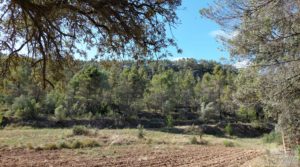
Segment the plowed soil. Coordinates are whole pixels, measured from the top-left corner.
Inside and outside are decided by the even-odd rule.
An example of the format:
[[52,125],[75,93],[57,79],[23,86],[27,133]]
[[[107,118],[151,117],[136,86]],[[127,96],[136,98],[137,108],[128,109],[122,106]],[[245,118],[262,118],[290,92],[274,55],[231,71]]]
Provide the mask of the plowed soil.
[[[82,167],[88,166],[89,167],[128,167],[126,166],[135,167],[141,167],[150,166],[159,167],[168,166],[173,167],[177,166],[188,167],[236,167],[240,166],[246,162],[261,155],[261,151],[236,148],[229,148],[221,146],[196,146],[189,145],[178,148],[166,148],[162,149],[158,147],[146,149],[142,148],[127,148],[113,151],[117,155],[107,156],[101,154],[97,155],[81,154],[75,153],[75,151],[69,150],[58,150],[40,151],[21,149],[4,149],[0,150],[0,167],[59,167],[63,166]],[[103,152],[108,149],[107,148],[99,148],[95,151]]]

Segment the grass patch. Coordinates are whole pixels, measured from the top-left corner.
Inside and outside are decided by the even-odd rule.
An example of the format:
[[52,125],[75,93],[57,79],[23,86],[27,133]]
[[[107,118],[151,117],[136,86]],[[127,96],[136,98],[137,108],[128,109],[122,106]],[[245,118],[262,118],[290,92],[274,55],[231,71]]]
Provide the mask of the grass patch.
[[77,149],[88,148],[99,147],[100,145],[97,141],[88,139],[84,139],[86,140],[80,140],[66,141],[62,141],[56,144],[54,143],[49,143],[43,146],[41,146],[33,147],[32,144],[28,144],[25,146],[29,149],[42,150],[49,150],[66,149]]
[[41,148],[44,150],[57,150],[58,148],[58,146],[57,145],[53,143],[48,143],[50,144],[47,144],[43,147]]
[[233,134],[233,129],[231,125],[232,124],[227,124],[225,128],[224,129],[225,133],[230,136],[234,135]]
[[190,139],[190,144],[198,144],[197,138],[194,136]]
[[137,127],[138,131],[138,135],[137,135],[139,139],[143,139],[145,135],[144,131],[144,127],[143,126],[139,124]]
[[224,142],[223,140],[223,145],[226,147],[234,147],[235,145],[233,142],[225,140]]
[[90,130],[88,129],[84,126],[74,126],[72,130],[72,133],[74,136],[81,135],[87,136],[91,134]]
[[266,143],[271,143],[282,144],[282,137],[280,133],[276,133],[275,131],[270,132],[272,133],[266,134],[263,136],[263,142]]
[[208,145],[208,141],[202,139],[202,138],[198,141],[196,137],[194,135],[190,140],[190,144],[197,145]]

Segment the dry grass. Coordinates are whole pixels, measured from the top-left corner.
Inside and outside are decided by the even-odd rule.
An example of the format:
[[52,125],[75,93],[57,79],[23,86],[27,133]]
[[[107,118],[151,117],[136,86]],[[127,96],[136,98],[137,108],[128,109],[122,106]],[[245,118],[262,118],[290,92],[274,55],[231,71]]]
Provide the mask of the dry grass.
[[[200,135],[192,135],[168,133],[164,132],[144,129],[143,132],[144,137],[142,139],[138,139],[139,129],[106,129],[98,130],[89,128],[88,130],[92,135],[84,136],[86,135],[73,135],[72,129],[34,129],[26,127],[24,128],[6,128],[0,131],[0,147],[4,147],[15,148],[19,147],[31,149],[34,148],[43,148],[47,146],[50,149],[55,149],[55,145],[59,149],[69,148],[75,149],[80,154],[110,155],[114,155],[113,153],[115,149],[119,150],[131,148],[142,148],[144,147],[149,148],[160,147],[158,148],[173,147],[173,148],[180,147],[184,147],[190,144],[193,137],[198,139]],[[215,145],[224,146],[224,141],[233,142],[235,147],[264,150],[278,147],[277,145],[267,144],[263,143],[262,138],[227,138],[217,137],[210,135],[203,135],[203,140],[207,141],[208,145]],[[101,152],[99,152],[99,148],[92,148],[86,149],[79,147],[81,149],[76,149],[75,142],[74,147],[67,146],[73,141],[93,141],[101,146]]]

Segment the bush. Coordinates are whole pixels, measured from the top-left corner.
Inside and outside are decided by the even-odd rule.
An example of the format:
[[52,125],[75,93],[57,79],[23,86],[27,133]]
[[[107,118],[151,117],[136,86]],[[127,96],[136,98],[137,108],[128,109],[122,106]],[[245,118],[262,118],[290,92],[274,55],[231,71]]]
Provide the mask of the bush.
[[90,134],[90,132],[86,127],[82,126],[74,126],[72,130],[72,134],[75,135],[86,135],[86,136]]
[[224,129],[226,134],[230,136],[234,135],[233,134],[233,130],[231,124],[227,124],[225,128]]
[[82,142],[82,146],[85,148],[86,147],[91,147],[89,148],[95,147],[99,147],[100,145],[97,141],[88,139],[86,140],[80,141]]
[[190,143],[193,144],[198,144],[197,138],[194,136],[190,139]]
[[28,120],[31,119],[35,119],[37,116],[37,111],[39,107],[39,104],[33,99],[29,97],[27,97],[23,95],[22,95],[19,97],[15,98],[15,99],[12,105],[12,112],[14,116],[20,119]]
[[276,133],[275,131],[270,132],[272,133],[266,134],[263,136],[263,142],[266,143],[273,143],[282,144],[282,138],[280,133]]
[[230,141],[225,141],[227,140],[223,141],[224,146],[227,147],[234,147],[234,143]]
[[56,108],[54,114],[55,112],[55,116],[57,120],[62,120],[66,118],[66,112],[67,112],[65,108],[63,108],[65,107],[61,105]]
[[60,149],[64,149],[63,148],[69,149],[70,147],[70,145],[63,141],[61,142],[56,146]]
[[138,131],[138,138],[140,139],[144,138],[144,134],[145,136],[144,131],[144,127],[143,126],[139,124],[137,127]]
[[207,145],[208,143],[209,142],[200,138],[199,142],[196,137],[196,136],[193,137],[190,139],[190,144],[192,144],[197,145],[195,144],[200,145]]
[[166,123],[167,127],[173,127],[174,121],[172,115],[168,115],[166,118]]
[[42,148],[45,150],[54,150],[58,149],[57,145],[52,143],[48,144],[47,144]]
[[70,148],[75,149],[81,148],[92,147],[96,147],[100,146],[99,143],[93,140],[86,140],[82,141],[77,140],[73,141],[70,145]]

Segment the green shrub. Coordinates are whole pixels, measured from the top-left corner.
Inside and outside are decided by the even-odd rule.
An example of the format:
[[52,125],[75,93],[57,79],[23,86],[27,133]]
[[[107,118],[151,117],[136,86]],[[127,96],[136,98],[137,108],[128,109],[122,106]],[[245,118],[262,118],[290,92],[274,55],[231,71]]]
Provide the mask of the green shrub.
[[166,123],[167,127],[173,127],[174,125],[174,121],[172,115],[168,115],[166,118]]
[[144,131],[144,127],[143,126],[139,124],[137,127],[138,131],[138,135],[137,135],[139,139],[140,139],[144,138],[144,134],[145,136]]
[[81,141],[83,147],[85,148],[86,147],[91,147],[89,148],[95,147],[99,147],[100,145],[97,141],[88,139]]
[[73,149],[83,148],[90,147],[96,147],[100,146],[99,143],[93,140],[87,140],[89,139],[81,141],[77,140],[73,141],[70,145],[70,148]]
[[39,104],[33,99],[29,97],[22,95],[19,97],[15,98],[15,99],[12,105],[12,112],[14,116],[20,119],[24,119],[26,120],[31,119],[35,119],[37,116],[37,111],[39,107]]
[[48,150],[54,150],[58,149],[57,145],[53,143],[49,143],[51,144],[47,144],[41,149]]
[[197,145],[195,144],[200,145],[207,145],[208,143],[209,142],[200,138],[199,142],[196,137],[196,136],[193,137],[190,139],[190,144],[192,144]]
[[90,131],[84,126],[74,126],[72,130],[72,134],[75,135],[86,135],[84,136],[90,135]]
[[66,114],[67,110],[64,108],[65,107],[61,105],[56,108],[54,113],[57,120],[62,120],[66,118]]
[[71,146],[67,143],[63,141],[61,142],[56,146],[60,149],[65,149],[63,148],[69,149],[70,147]]
[[266,143],[273,143],[282,144],[282,138],[280,133],[276,133],[275,131],[270,132],[272,133],[266,134],[263,136],[263,142]]
[[226,134],[230,136],[234,135],[233,134],[233,130],[231,124],[227,124],[225,128],[224,129]]
[[82,142],[78,141],[80,140],[76,140],[74,141],[70,144],[70,148],[74,149],[83,148],[83,146]]
[[233,142],[225,140],[226,141],[223,141],[224,146],[227,147],[234,147],[235,146]]
[[198,144],[197,138],[194,136],[190,139],[190,144]]

